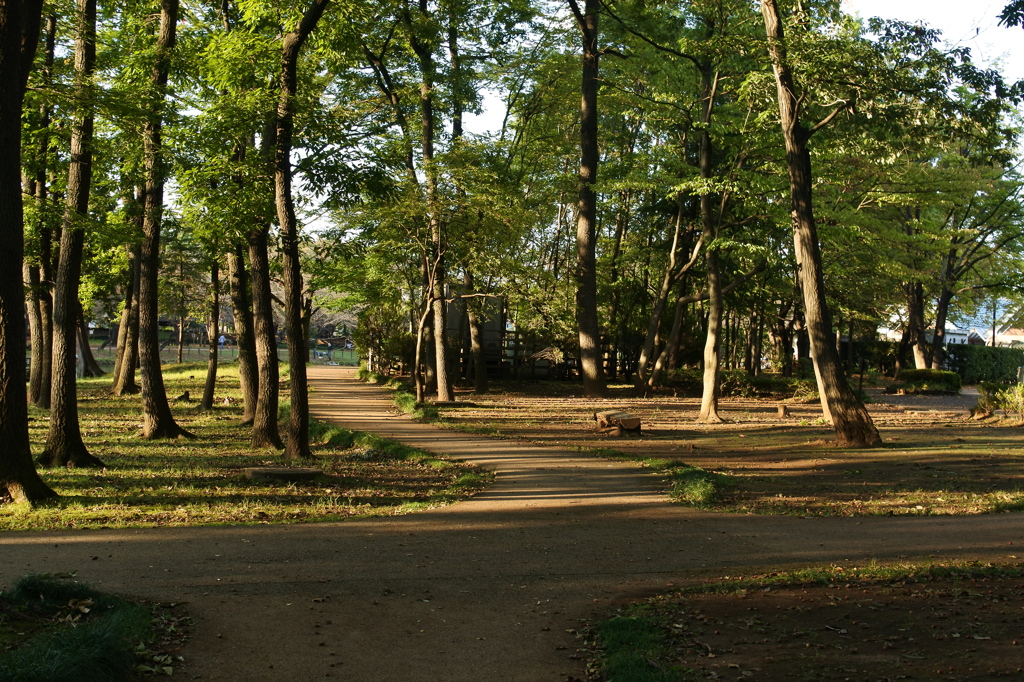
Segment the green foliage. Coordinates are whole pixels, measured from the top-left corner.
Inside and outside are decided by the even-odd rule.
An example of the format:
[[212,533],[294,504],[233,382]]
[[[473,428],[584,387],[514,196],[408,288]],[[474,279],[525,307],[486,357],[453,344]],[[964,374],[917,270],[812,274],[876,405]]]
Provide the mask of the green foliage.
[[889,391],[902,390],[909,392],[936,392],[959,393],[961,388],[961,377],[953,371],[926,369],[909,369],[901,371],[900,382],[891,384]]
[[1008,386],[991,382],[978,382],[979,398],[976,409],[983,412],[991,412],[997,409],[1002,409],[1008,412],[1016,413],[1019,417],[1024,418],[1024,384],[1020,383]]
[[982,381],[1007,383],[1017,380],[1018,368],[1024,366],[1024,349],[968,345],[951,345],[946,351],[946,366],[952,371],[957,373],[966,385],[974,384]]
[[118,598],[96,592],[80,583],[43,576],[27,576],[20,581],[10,595],[12,604],[30,604],[57,613],[66,611],[66,626],[37,636],[26,646],[0,656],[0,679],[16,682],[78,682],[82,680],[111,681],[131,679],[135,665],[135,645],[148,637],[152,630],[150,613],[144,608]]

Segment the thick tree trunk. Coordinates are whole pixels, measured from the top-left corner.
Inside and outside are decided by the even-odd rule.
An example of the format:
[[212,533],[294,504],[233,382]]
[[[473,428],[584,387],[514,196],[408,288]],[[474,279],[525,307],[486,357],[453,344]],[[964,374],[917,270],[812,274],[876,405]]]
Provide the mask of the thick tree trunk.
[[267,448],[280,449],[284,447],[278,427],[279,387],[279,365],[275,322],[273,315],[268,252],[268,239],[269,223],[253,230],[249,237],[249,251],[252,282],[254,321],[254,341],[258,371],[257,394],[253,419],[251,446],[256,449]]
[[136,368],[139,358],[139,286],[141,274],[141,246],[137,245],[132,248],[131,264],[132,274],[129,290],[126,294],[125,308],[122,313],[121,329],[124,335],[119,339],[118,360],[112,391],[114,395],[120,396],[138,393],[142,389],[135,383]]
[[239,245],[228,254],[230,291],[234,316],[234,327],[238,352],[238,364],[243,406],[242,422],[249,423],[254,419],[257,399],[258,380],[253,315],[252,309],[253,305],[249,287],[249,277],[244,260],[243,247]]
[[208,333],[208,364],[203,396],[199,406],[200,410],[212,410],[216,385],[218,365],[218,348],[220,305],[220,288],[219,265],[215,260],[211,265],[211,279],[210,302]]
[[[84,241],[84,224],[87,220],[92,176],[93,107],[89,90],[95,63],[95,40],[96,0],[79,0],[75,57],[75,89],[81,100],[77,108],[71,139],[71,157],[61,238],[59,264],[54,292],[53,365],[49,428],[45,449],[37,461],[44,467],[103,467],[104,463],[90,454],[82,439],[78,416],[76,376],[76,339],[79,335],[82,311],[78,296]],[[80,348],[83,358],[87,349]]]
[[22,102],[39,32],[42,2],[38,0],[6,3],[0,8],[0,98],[0,389],[0,492],[5,491],[16,502],[34,505],[57,496],[37,474],[32,461],[28,432],[25,350],[24,290],[22,279],[22,264],[24,252],[24,232],[21,187],[21,144]]
[[281,233],[287,332],[289,352],[290,384],[290,410],[289,435],[284,455],[285,461],[312,457],[309,445],[309,415],[306,370],[308,348],[303,331],[302,280],[299,252],[299,231],[291,191],[291,169],[290,158],[297,79],[297,62],[303,44],[322,16],[328,0],[316,0],[304,15],[295,30],[284,36],[282,47],[280,92],[276,120],[275,187],[277,215]]
[[831,416],[839,445],[850,447],[879,446],[881,438],[864,406],[848,385],[829,337],[831,329],[812,202],[813,184],[810,155],[806,145],[810,133],[799,121],[800,102],[786,56],[784,33],[775,0],[762,0],[761,6],[767,32],[769,51],[776,79],[781,122],[786,148],[791,190],[794,246],[804,304],[805,317],[823,410],[826,416]]
[[605,396],[606,386],[601,364],[600,326],[598,315],[596,261],[596,194],[594,189],[597,179],[599,160],[598,133],[598,99],[599,79],[598,20],[599,0],[586,0],[582,13],[575,0],[568,1],[577,20],[583,42],[580,118],[580,147],[579,194],[577,215],[576,308],[580,353],[580,365],[585,395],[592,398]]
[[164,165],[161,137],[164,101],[171,54],[175,43],[178,8],[178,0],[162,0],[160,22],[155,63],[152,73],[152,100],[143,131],[145,177],[145,194],[139,294],[139,315],[143,418],[142,436],[147,439],[185,437],[194,436],[177,424],[171,412],[162,377],[159,336],[158,295],[159,260],[164,188]]

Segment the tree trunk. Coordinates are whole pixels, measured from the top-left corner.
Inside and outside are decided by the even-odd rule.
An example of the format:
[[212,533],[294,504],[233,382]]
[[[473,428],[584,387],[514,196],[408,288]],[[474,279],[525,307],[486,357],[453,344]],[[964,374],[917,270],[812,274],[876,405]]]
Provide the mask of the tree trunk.
[[212,410],[216,385],[218,365],[218,348],[220,305],[220,291],[219,264],[215,259],[211,266],[211,280],[210,303],[208,334],[208,364],[203,396],[199,406],[200,410]]
[[[470,353],[472,361],[474,384],[474,393],[478,395],[486,394],[489,390],[486,363],[482,338],[482,327],[480,318],[471,300],[467,300],[466,307],[470,339]],[[464,276],[464,284],[468,293],[475,293],[475,282],[467,267]]]
[[303,16],[296,29],[284,36],[282,47],[280,89],[276,120],[275,185],[276,206],[281,235],[290,377],[290,410],[289,435],[284,455],[287,461],[312,457],[309,445],[309,417],[306,369],[308,348],[303,331],[302,278],[299,251],[299,231],[291,191],[291,172],[290,155],[292,143],[294,108],[297,89],[297,62],[303,44],[322,16],[328,0],[316,0]]
[[177,327],[177,346],[176,355],[177,363],[179,364],[183,363],[184,357],[185,334],[186,318],[183,316],[179,316]]
[[35,505],[58,495],[41,480],[33,465],[28,430],[25,352],[24,289],[22,279],[22,265],[24,253],[24,232],[21,184],[21,149],[22,103],[39,33],[42,3],[38,0],[6,3],[0,8],[0,111],[0,387],[0,458],[0,493],[5,490],[13,501]]
[[28,402],[32,404],[38,404],[40,400],[40,395],[43,391],[42,380],[43,335],[42,318],[40,307],[40,293],[41,285],[38,267],[31,264],[26,260],[23,267],[23,277],[26,290],[26,302],[31,346],[30,357],[30,367],[28,393]]
[[704,350],[703,389],[700,413],[697,421],[707,423],[720,423],[722,419],[718,413],[718,401],[720,390],[721,349],[723,308],[723,297],[720,276],[720,265],[717,250],[709,249],[706,258],[709,301],[709,311],[705,346]]
[[580,148],[579,193],[577,217],[576,307],[580,352],[580,366],[585,396],[591,398],[603,397],[607,389],[601,365],[600,328],[598,315],[596,261],[596,194],[593,188],[597,180],[599,160],[598,133],[598,91],[599,87],[598,12],[601,0],[586,0],[582,14],[575,0],[568,1],[577,20],[583,42],[580,118]]
[[935,332],[930,357],[930,367],[934,369],[941,369],[944,359],[945,333],[945,329],[950,303],[954,295],[952,290],[948,286],[944,284],[937,302],[936,311]]
[[[35,176],[31,183],[31,194],[35,196],[38,220],[39,267],[28,274],[32,285],[29,295],[30,323],[39,325],[32,329],[32,344],[29,401],[41,409],[50,410],[50,387],[52,383],[52,336],[53,312],[51,288],[53,284],[52,255],[52,232],[48,225],[46,215],[48,204],[47,168],[51,144],[50,133],[52,106],[49,102],[40,106],[39,126],[42,132],[38,137],[35,153]],[[47,17],[45,30],[46,42],[43,69],[43,82],[45,87],[52,86],[52,69],[54,60],[57,23],[56,14],[51,14]]]
[[806,145],[810,133],[799,121],[800,102],[786,56],[784,33],[775,0],[762,0],[761,6],[767,32],[769,52],[776,78],[781,122],[786,148],[791,190],[794,244],[803,297],[805,318],[824,413],[831,416],[839,445],[847,447],[867,447],[881,445],[881,438],[864,406],[848,385],[829,337],[831,329],[812,202],[813,181],[810,155]]
[[687,271],[695,261],[695,257],[700,247],[699,243],[693,250],[690,261],[681,272],[677,272],[677,257],[683,221],[684,204],[681,196],[677,194],[677,214],[675,223],[672,243],[658,295],[649,320],[647,332],[638,363],[635,381],[635,386],[639,389],[645,386],[653,386],[648,369],[652,359],[656,356],[657,341],[668,299],[674,284],[678,280],[679,276]]
[[172,416],[163,381],[160,355],[158,301],[159,260],[165,172],[161,138],[164,102],[171,54],[175,44],[178,0],[162,0],[156,58],[151,77],[152,99],[143,131],[145,178],[145,192],[139,290],[139,315],[143,418],[142,436],[148,439],[184,437],[194,436],[177,424]]
[[234,316],[234,327],[237,345],[239,374],[243,405],[242,421],[249,424],[254,418],[257,399],[258,380],[254,334],[253,305],[249,287],[249,277],[244,260],[243,247],[239,244],[228,255],[230,291]]
[[105,373],[97,361],[91,347],[89,329],[85,316],[84,309],[79,300],[77,307],[77,327],[79,354],[84,367],[84,376],[91,377],[102,377]]
[[[69,173],[60,247],[59,264],[54,292],[53,363],[49,428],[45,449],[37,461],[44,467],[104,467],[103,462],[91,455],[83,442],[79,425],[76,378],[76,338],[79,334],[82,311],[78,296],[84,241],[84,225],[87,220],[92,174],[93,107],[90,83],[95,63],[96,0],[79,0],[77,8],[75,62],[75,89],[80,101],[77,107],[71,140]],[[83,347],[79,350],[84,359],[87,348]]]
[[253,421],[251,445],[255,449],[268,448],[282,449],[284,446],[279,434],[278,423],[279,391],[279,365],[276,332],[272,306],[268,251],[268,238],[269,224],[265,223],[249,234],[249,251],[252,280],[254,323],[254,338],[258,373],[257,392]]
[[114,395],[120,396],[138,393],[141,389],[135,382],[136,367],[139,359],[139,288],[141,273],[141,246],[137,245],[132,248],[131,263],[132,275],[129,290],[126,295],[125,309],[122,313],[121,329],[124,333],[119,341],[118,352],[118,361],[112,391]]
[[927,345],[925,324],[924,301],[923,284],[918,282],[907,284],[908,304],[908,325],[910,329],[916,368],[921,369],[928,369],[930,358],[927,350]]

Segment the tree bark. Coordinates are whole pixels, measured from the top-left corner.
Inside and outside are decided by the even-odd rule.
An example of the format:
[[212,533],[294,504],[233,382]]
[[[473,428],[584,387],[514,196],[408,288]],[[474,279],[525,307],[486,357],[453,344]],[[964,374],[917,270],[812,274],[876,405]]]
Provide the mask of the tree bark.
[[239,244],[228,254],[230,291],[234,316],[234,325],[238,355],[239,374],[243,405],[243,423],[250,423],[254,419],[257,400],[258,381],[253,314],[252,309],[253,305],[249,287],[249,277],[244,260],[243,247]]
[[289,435],[284,456],[287,461],[312,457],[309,445],[309,417],[306,369],[308,348],[303,331],[302,278],[299,254],[299,231],[291,191],[291,166],[290,161],[297,80],[297,62],[303,44],[322,16],[329,0],[316,0],[303,16],[295,30],[284,36],[282,47],[280,89],[276,120],[275,184],[276,207],[281,233],[285,296],[287,338],[289,350],[290,386],[290,410]]
[[42,287],[40,279],[39,268],[25,260],[23,267],[23,277],[26,290],[26,297],[27,317],[29,325],[30,349],[30,366],[28,392],[28,402],[32,404],[38,404],[40,400],[40,395],[43,391],[42,378],[43,337],[42,318],[40,307],[40,291]]
[[279,390],[279,365],[277,341],[272,305],[268,250],[269,223],[265,223],[252,231],[249,236],[249,251],[252,280],[254,320],[254,338],[258,373],[257,392],[253,421],[251,445],[256,449],[268,448],[283,449],[284,445],[279,433],[278,424]]
[[[90,454],[82,438],[79,425],[76,378],[76,340],[79,335],[82,310],[78,294],[92,176],[93,108],[90,83],[95,64],[96,0],[79,0],[77,8],[75,60],[75,94],[78,99],[71,139],[71,156],[60,246],[59,264],[54,292],[53,369],[49,429],[45,449],[38,459],[40,465],[48,467],[103,467],[104,463]],[[86,349],[82,347],[79,351],[84,356]]]
[[36,0],[0,4],[0,109],[0,444],[0,493],[5,491],[14,502],[36,505],[57,496],[43,481],[33,465],[29,440],[25,360],[24,288],[22,278],[22,265],[24,253],[24,233],[21,178],[21,149],[22,103],[39,33],[42,3]]
[[834,347],[829,338],[831,329],[812,202],[813,181],[810,155],[806,144],[811,132],[799,121],[800,102],[786,55],[784,32],[775,0],[762,0],[761,5],[768,41],[768,48],[776,79],[781,123],[785,144],[791,191],[794,246],[804,304],[805,318],[823,411],[827,418],[830,414],[836,432],[838,444],[845,447],[868,447],[881,445],[881,439],[870,417],[859,398],[852,392],[841,369]]
[[[489,390],[485,355],[482,338],[482,327],[480,317],[472,300],[467,298],[466,306],[470,340],[470,353],[472,360],[474,387],[474,394],[481,395],[486,394]],[[473,277],[467,268],[464,273],[464,284],[468,293],[475,293],[475,283]]]
[[[53,308],[51,287],[53,283],[52,268],[52,232],[48,225],[46,215],[48,203],[47,166],[50,153],[50,130],[53,105],[45,103],[40,106],[39,126],[41,131],[35,151],[35,176],[31,183],[31,193],[35,198],[38,218],[39,264],[28,276],[32,284],[29,293],[29,305],[30,323],[39,325],[32,330],[32,344],[29,401],[41,409],[50,410],[50,387],[52,383],[52,340]],[[47,17],[45,31],[46,40],[43,69],[43,82],[45,87],[52,86],[52,69],[54,60],[57,22],[55,13]]]
[[706,260],[707,268],[707,290],[709,294],[709,312],[704,352],[703,387],[701,407],[697,422],[718,423],[722,421],[718,411],[718,401],[720,392],[721,346],[722,336],[723,298],[721,282],[719,256],[716,250],[712,249],[707,252]]
[[135,245],[131,252],[131,283],[126,294],[125,308],[122,313],[121,328],[123,335],[119,340],[118,359],[112,391],[114,395],[120,396],[138,393],[142,389],[135,383],[136,367],[138,363],[139,329],[139,286],[141,274],[141,245]]
[[582,13],[576,0],[568,0],[580,30],[583,44],[580,119],[580,147],[579,194],[577,214],[576,308],[580,353],[580,368],[586,397],[603,397],[607,389],[601,365],[600,326],[598,316],[596,262],[596,194],[593,188],[597,180],[599,160],[598,133],[598,91],[599,87],[598,12],[601,0],[586,0]]
[[923,284],[919,282],[913,282],[907,285],[908,305],[908,327],[911,333],[911,337],[916,369],[929,369],[929,355],[927,351],[924,304]]
[[944,361],[945,329],[950,303],[955,293],[944,283],[941,289],[936,308],[935,332],[930,355],[930,368],[940,370]]
[[85,315],[84,308],[79,301],[77,307],[77,312],[76,316],[78,340],[79,354],[84,367],[84,376],[91,377],[102,377],[105,373],[97,361],[91,347],[89,329]]
[[142,436],[147,439],[189,437],[194,436],[177,424],[171,412],[162,377],[159,336],[158,293],[160,238],[163,206],[165,162],[162,156],[162,120],[171,54],[175,46],[178,0],[162,0],[156,56],[151,78],[152,98],[143,131],[145,185],[139,295],[139,315],[143,418]]
[[215,259],[211,266],[211,280],[209,320],[208,329],[208,364],[203,396],[199,406],[200,410],[212,410],[216,385],[218,365],[218,350],[220,303],[220,289],[219,264]]

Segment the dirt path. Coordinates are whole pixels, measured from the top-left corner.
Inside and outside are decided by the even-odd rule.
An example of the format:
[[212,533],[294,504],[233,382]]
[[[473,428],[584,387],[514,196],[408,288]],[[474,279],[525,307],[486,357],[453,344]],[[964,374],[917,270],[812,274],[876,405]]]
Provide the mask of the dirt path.
[[396,518],[358,520],[335,524],[59,533],[7,533],[0,537],[0,586],[27,572],[76,571],[79,578],[102,589],[166,601],[188,600],[196,621],[195,638],[187,648],[188,678],[210,680],[391,680],[400,681],[559,680],[583,676],[582,664],[571,658],[577,643],[567,630],[618,601],[657,591],[698,576],[815,563],[934,557],[981,557],[1004,561],[1024,539],[1020,516],[1008,514],[965,518],[817,518],[711,515],[667,504],[654,477],[635,467],[553,450],[455,433],[415,423],[395,413],[384,390],[355,382],[352,370],[315,366],[310,368],[312,410],[320,417],[481,464],[498,472],[496,484],[476,498],[449,508]]

